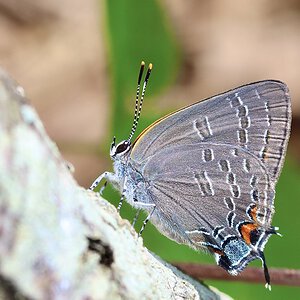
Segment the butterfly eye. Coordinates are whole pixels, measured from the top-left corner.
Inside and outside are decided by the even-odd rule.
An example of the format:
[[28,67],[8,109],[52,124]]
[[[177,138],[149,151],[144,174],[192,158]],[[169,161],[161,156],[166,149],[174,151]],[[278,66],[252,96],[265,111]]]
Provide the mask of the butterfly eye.
[[116,149],[115,154],[119,154],[126,151],[130,147],[130,143],[126,140],[127,141],[124,141],[117,145]]

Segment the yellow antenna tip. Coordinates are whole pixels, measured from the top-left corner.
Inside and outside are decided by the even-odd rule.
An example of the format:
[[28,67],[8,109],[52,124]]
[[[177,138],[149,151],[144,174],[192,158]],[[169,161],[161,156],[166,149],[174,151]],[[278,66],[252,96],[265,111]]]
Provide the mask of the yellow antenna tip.
[[141,66],[144,66],[145,64],[145,62],[143,60],[141,63]]
[[153,66],[152,63],[149,64],[149,68],[151,71]]

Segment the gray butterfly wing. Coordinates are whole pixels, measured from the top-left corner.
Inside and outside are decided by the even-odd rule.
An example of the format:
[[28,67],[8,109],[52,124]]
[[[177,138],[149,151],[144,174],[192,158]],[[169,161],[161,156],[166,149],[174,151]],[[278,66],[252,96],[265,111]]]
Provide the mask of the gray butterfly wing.
[[[149,196],[157,206],[156,214],[151,221],[166,235],[180,243],[187,243],[197,249],[207,248],[211,251],[227,252],[234,251],[235,256],[228,255],[226,269],[233,272],[240,271],[252,260],[259,256],[252,253],[252,249],[249,245],[262,251],[269,236],[268,232],[271,228],[271,221],[273,209],[274,190],[268,174],[264,165],[260,160],[246,150],[226,144],[199,143],[171,147],[160,151],[149,159],[142,170],[142,175],[147,183]],[[244,249],[242,253],[238,253],[231,245],[226,251],[224,244],[227,239],[233,239]]]
[[276,183],[282,167],[289,137],[291,120],[291,106],[287,86],[281,82],[268,80],[247,85],[238,88],[202,101],[182,109],[159,120],[145,129],[135,142],[131,154],[131,159],[137,163],[143,164],[158,151],[176,145],[192,144],[202,142],[236,145],[245,149],[252,153],[264,163],[272,181]]
[[[187,220],[180,224],[187,230],[194,230],[202,221],[207,223],[202,225],[214,227],[223,224],[228,224],[227,215],[228,211],[235,211],[241,216],[240,220],[251,219],[247,214],[247,207],[252,203],[257,204],[257,218],[260,225],[269,228],[273,210],[273,202],[274,190],[265,167],[256,157],[247,151],[228,145],[200,143],[173,147],[160,151],[147,162],[141,174],[149,185],[148,191],[158,200],[157,205],[161,211],[167,210],[170,217],[177,214],[184,220],[183,215],[188,214]],[[238,221],[238,216],[236,216],[234,223]],[[179,215],[177,209],[182,210]]]

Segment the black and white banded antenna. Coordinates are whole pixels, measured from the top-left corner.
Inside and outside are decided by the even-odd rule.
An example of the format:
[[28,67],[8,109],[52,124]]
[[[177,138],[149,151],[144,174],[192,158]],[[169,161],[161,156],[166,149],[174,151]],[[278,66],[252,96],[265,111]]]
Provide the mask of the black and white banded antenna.
[[138,78],[137,89],[136,95],[135,110],[133,123],[130,135],[129,136],[128,140],[129,142],[132,138],[136,130],[139,119],[141,114],[142,106],[148,81],[152,70],[152,65],[150,62],[143,84],[141,98],[139,99],[140,92],[140,88],[142,76],[144,71],[145,63],[146,62],[142,61]]

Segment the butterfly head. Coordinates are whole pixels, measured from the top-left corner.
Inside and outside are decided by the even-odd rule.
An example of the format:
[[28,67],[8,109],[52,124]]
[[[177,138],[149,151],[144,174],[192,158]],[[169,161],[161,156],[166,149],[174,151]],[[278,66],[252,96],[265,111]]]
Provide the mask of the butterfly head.
[[130,140],[124,140],[117,144],[116,145],[115,138],[114,136],[111,146],[110,151],[110,156],[112,160],[122,159],[120,158],[122,157],[131,150],[131,144]]

